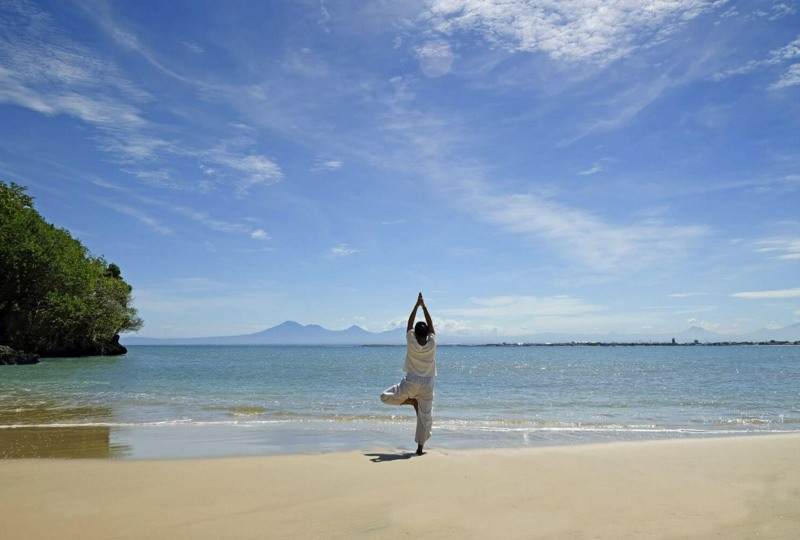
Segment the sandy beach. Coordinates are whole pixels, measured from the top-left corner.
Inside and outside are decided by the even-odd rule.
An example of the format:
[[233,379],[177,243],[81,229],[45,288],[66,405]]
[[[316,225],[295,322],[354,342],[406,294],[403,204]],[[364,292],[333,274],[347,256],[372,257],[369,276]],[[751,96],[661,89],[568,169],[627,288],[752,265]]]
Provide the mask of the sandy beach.
[[509,450],[431,451],[420,458],[398,450],[198,460],[146,461],[17,459],[0,461],[0,537],[11,539],[58,539],[380,538],[751,538],[792,539],[800,537],[800,434],[733,438],[602,444],[567,447]]

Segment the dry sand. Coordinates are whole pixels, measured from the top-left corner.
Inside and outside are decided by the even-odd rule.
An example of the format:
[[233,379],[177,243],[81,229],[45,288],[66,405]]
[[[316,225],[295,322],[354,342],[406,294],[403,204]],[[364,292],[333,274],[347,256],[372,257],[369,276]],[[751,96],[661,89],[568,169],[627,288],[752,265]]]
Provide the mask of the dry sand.
[[568,447],[510,450],[436,451],[414,458],[396,451],[197,460],[145,461],[20,459],[0,461],[0,539],[116,539],[413,538],[553,538],[564,539],[683,538],[800,539],[800,434],[737,438],[603,444]]

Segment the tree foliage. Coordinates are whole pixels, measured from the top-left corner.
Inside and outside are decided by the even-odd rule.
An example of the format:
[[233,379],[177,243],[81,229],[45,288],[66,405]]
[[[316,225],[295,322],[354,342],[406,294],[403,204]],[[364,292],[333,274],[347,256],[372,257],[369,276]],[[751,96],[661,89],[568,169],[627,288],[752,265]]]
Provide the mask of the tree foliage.
[[118,266],[92,254],[66,230],[47,223],[34,208],[33,199],[22,186],[0,182],[0,343],[22,350],[43,355],[81,354],[90,351],[103,351],[120,332],[138,330],[143,324],[132,304],[132,288],[123,280]]

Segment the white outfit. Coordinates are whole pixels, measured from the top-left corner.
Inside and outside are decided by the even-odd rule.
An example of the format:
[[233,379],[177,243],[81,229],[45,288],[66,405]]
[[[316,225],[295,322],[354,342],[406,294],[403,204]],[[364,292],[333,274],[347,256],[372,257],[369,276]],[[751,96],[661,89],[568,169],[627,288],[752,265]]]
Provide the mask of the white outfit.
[[436,349],[435,334],[429,334],[426,345],[420,345],[417,341],[413,330],[409,330],[406,335],[407,343],[407,352],[403,370],[407,374],[400,382],[384,391],[381,395],[381,399],[385,404],[400,405],[407,399],[416,399],[418,403],[417,420],[415,440],[419,445],[424,445],[431,435],[432,419],[432,406],[434,394],[434,380],[436,373],[435,353]]
[[403,371],[421,377],[434,377],[436,373],[435,355],[436,349],[435,334],[428,334],[428,338],[425,345],[420,345],[417,340],[413,330],[409,330],[406,335],[407,345],[407,352]]

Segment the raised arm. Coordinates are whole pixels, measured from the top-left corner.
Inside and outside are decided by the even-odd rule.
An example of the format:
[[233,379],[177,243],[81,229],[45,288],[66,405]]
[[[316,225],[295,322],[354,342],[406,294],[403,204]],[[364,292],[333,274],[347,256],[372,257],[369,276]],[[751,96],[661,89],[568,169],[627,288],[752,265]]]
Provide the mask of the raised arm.
[[428,334],[435,334],[435,332],[433,324],[432,319],[426,307],[421,293],[420,292],[418,300],[418,304],[421,305],[427,326],[428,326]]
[[408,320],[407,328],[407,332],[413,329],[415,321],[418,308],[423,304],[421,292],[418,297],[417,301],[412,311]]

